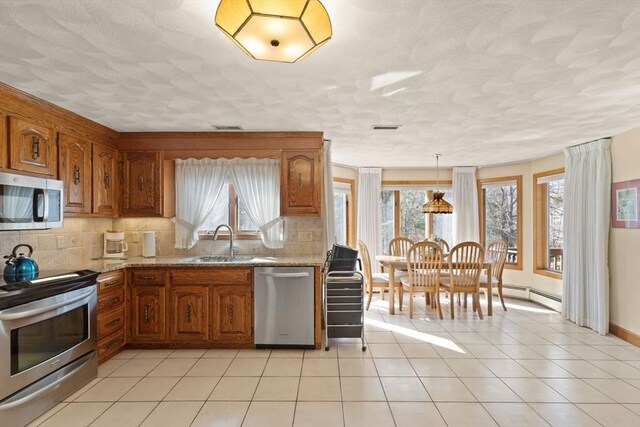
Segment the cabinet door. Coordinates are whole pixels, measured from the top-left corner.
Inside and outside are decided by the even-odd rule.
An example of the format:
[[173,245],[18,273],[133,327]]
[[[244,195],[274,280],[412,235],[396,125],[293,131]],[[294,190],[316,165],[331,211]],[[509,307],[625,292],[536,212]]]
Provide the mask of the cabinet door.
[[45,126],[30,122],[26,120],[10,117],[10,168],[12,169],[52,176],[56,176],[56,149],[53,130]]
[[91,143],[65,134],[59,134],[59,151],[60,178],[64,184],[64,211],[74,213],[91,213]]
[[321,197],[321,165],[320,152],[316,151],[310,151],[290,152],[286,151],[282,153],[281,164],[281,215],[320,215]]
[[214,285],[212,289],[212,299],[213,311],[212,328],[212,339],[216,341],[239,342],[253,342],[253,326],[252,291],[251,285]]
[[123,161],[124,197],[122,209],[122,215],[139,216],[158,216],[162,214],[161,183],[161,173],[160,169],[161,159],[161,153],[135,152],[126,152],[122,154]]
[[132,342],[153,342],[162,341],[166,338],[165,327],[165,288],[162,286],[131,286],[131,296],[130,337]]
[[8,145],[8,141],[7,126],[8,128],[7,120],[7,116],[1,113],[0,114],[0,169],[4,169],[7,167]]
[[172,286],[170,292],[170,314],[171,320],[169,332],[169,339],[172,341],[207,341],[209,337],[209,309],[208,286],[204,285],[195,285],[193,286]]
[[118,151],[112,148],[96,144],[92,146],[93,154],[93,213],[102,214],[111,216],[117,214],[117,199],[116,195],[117,181]]

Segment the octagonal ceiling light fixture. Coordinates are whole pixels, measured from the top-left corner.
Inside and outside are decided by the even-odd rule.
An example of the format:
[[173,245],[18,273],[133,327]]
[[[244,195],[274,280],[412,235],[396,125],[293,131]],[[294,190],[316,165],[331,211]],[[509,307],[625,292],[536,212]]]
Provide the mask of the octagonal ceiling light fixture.
[[332,28],[328,13],[319,0],[221,0],[215,16],[215,24],[243,51],[254,59],[292,63],[303,59],[328,41],[332,36]]

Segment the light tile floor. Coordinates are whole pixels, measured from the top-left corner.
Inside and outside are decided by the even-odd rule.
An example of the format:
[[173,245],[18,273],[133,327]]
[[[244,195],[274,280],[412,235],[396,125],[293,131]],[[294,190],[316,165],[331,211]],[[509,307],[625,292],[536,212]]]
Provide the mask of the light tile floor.
[[603,337],[562,319],[559,314],[528,302],[508,299],[508,312],[496,303],[493,316],[481,320],[469,310],[455,306],[456,320],[451,320],[446,306],[444,320],[439,320],[431,309],[425,311],[424,299],[416,298],[417,307],[414,319],[408,319],[408,309],[392,316],[387,313],[387,301],[375,300],[366,315],[367,351],[363,352],[359,340],[330,340],[330,351],[276,350],[126,350],[99,367],[99,378],[32,423],[31,427],[109,426],[192,427],[335,427],[512,426],[640,426],[640,349],[612,336]]

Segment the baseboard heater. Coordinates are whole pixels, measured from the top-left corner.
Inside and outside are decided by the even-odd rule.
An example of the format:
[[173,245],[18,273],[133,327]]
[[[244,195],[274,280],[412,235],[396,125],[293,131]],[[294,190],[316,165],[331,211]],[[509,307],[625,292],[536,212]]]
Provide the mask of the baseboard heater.
[[529,289],[529,300],[550,308],[559,312],[562,310],[562,298],[558,296],[535,289]]

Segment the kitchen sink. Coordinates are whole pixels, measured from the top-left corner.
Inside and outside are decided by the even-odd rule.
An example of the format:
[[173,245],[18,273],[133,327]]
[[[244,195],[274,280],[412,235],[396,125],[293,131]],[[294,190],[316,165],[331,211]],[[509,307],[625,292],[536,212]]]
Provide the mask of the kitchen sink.
[[194,257],[188,260],[190,262],[203,263],[238,263],[250,261],[254,258],[250,256],[237,256],[233,257],[225,256],[201,256],[199,257]]

